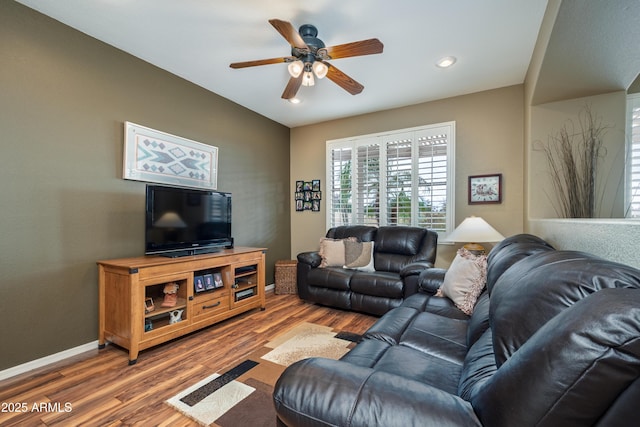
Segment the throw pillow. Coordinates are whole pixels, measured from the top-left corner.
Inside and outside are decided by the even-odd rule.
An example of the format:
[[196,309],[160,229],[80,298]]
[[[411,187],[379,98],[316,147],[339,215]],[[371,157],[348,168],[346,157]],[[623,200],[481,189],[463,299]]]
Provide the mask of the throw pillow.
[[476,255],[465,249],[459,249],[455,258],[445,275],[443,283],[436,293],[436,296],[444,296],[450,298],[458,308],[466,314],[471,315],[475,306],[476,302],[486,283],[487,267],[487,255]]
[[345,263],[345,251],[344,240],[357,241],[355,237],[351,237],[346,239],[340,239],[322,238],[320,241],[320,248],[319,253],[322,259],[320,266],[320,268],[331,267],[342,267]]
[[371,272],[375,271],[374,266],[373,252],[374,244],[373,242],[359,242],[345,241],[345,263],[344,268]]

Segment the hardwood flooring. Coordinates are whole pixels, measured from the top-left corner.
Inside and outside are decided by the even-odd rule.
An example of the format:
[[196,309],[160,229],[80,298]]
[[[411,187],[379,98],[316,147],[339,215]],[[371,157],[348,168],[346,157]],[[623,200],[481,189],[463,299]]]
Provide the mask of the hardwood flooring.
[[48,426],[59,425],[118,426],[122,425],[193,426],[198,425],[163,402],[190,385],[239,361],[277,335],[301,322],[311,322],[354,333],[363,333],[376,321],[375,317],[305,303],[295,295],[277,295],[268,292],[265,311],[254,310],[178,339],[141,352],[136,365],[128,366],[128,351],[110,344],[102,350],[97,349],[52,365],[0,382],[0,426]]

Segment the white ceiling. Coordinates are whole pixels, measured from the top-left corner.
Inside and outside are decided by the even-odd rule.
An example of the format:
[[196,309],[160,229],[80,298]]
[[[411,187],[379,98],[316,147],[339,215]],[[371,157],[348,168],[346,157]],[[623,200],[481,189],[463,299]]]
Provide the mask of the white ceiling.
[[[70,26],[209,90],[288,127],[293,127],[522,83],[529,64],[548,0],[368,0],[316,0],[312,1],[280,0],[267,2],[263,0],[17,0],[24,4]],[[234,70],[228,66],[232,62],[287,56],[291,53],[288,43],[268,22],[272,17],[288,21],[297,27],[309,22],[318,28],[318,36],[328,46],[377,37],[385,44],[383,54],[333,60],[332,64],[365,86],[365,90],[354,97],[326,78],[317,82],[315,87],[302,87],[297,94],[303,103],[294,105],[280,98],[288,78],[286,63]],[[434,64],[440,57],[454,55],[459,61],[449,69],[439,69]]]

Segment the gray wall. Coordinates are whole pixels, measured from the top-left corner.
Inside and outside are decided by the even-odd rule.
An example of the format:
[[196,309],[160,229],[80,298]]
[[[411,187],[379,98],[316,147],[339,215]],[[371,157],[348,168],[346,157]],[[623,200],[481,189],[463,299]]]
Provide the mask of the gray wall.
[[0,3],[0,50],[3,59],[0,68],[0,200],[2,204],[0,227],[0,313],[6,325],[0,328],[0,370],[97,340],[97,260],[144,254],[144,183],[122,180],[123,122],[128,121],[219,147],[219,189],[234,193],[233,230],[237,245],[267,247],[267,283],[272,283],[274,261],[290,257],[289,166],[289,129],[16,3],[4,1]]

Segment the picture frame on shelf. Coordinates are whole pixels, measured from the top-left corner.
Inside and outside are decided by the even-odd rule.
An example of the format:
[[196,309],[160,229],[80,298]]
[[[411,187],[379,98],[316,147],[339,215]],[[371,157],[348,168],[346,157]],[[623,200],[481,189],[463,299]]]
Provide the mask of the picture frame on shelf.
[[194,277],[194,291],[197,293],[205,291],[204,281],[203,276],[198,275]]
[[213,274],[213,288],[216,289],[222,288],[224,286],[223,282],[222,275],[220,272],[216,272],[214,273]]
[[495,174],[490,174],[469,176],[468,181],[468,204],[472,205],[477,204],[497,204],[502,203],[502,174],[499,173]]
[[204,277],[204,285],[206,290],[210,290],[215,288],[213,277],[213,274],[206,274],[202,277]]

